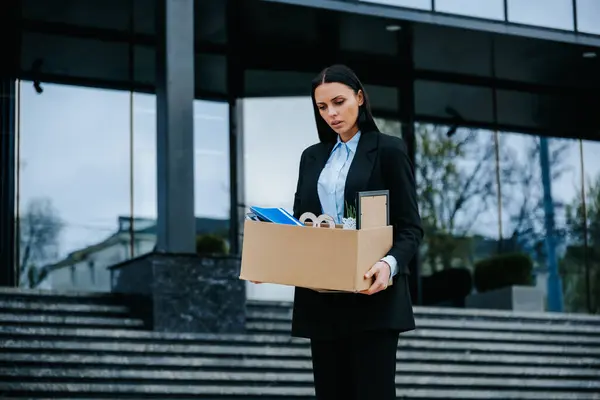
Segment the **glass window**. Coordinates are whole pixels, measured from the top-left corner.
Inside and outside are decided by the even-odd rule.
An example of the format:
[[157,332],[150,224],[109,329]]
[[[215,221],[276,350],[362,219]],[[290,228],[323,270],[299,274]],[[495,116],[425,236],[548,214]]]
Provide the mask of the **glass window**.
[[[42,84],[43,93],[37,93],[31,82],[22,82],[19,173],[18,177],[20,238],[19,254],[22,285],[62,290],[110,291],[110,273],[107,267],[153,250],[156,242],[156,179],[156,97],[152,95],[115,91],[50,84]],[[217,235],[221,240],[223,252],[228,250],[229,215],[229,137],[227,104],[196,100],[194,106],[195,180],[195,208],[197,235]]]
[[588,59],[587,49],[575,45],[547,40],[540,40],[516,36],[502,35],[495,38],[495,70],[497,78],[515,81],[528,82],[550,86],[559,86],[571,88],[576,87],[586,89],[598,85],[600,81],[598,73],[597,59]]
[[477,0],[436,0],[436,11],[481,18],[500,20],[504,20],[504,0],[489,0],[485,1]]
[[[136,218],[136,228],[144,229],[148,226],[148,219],[153,223],[157,217],[157,200],[156,187],[157,183],[156,123],[156,97],[152,94],[134,93],[133,114],[134,119],[133,130],[134,135],[133,140],[134,145],[133,160],[133,186],[134,210]],[[153,248],[156,241],[154,234],[151,240]]]
[[[379,54],[394,55],[398,54],[398,35],[393,31],[388,30],[389,21],[384,20],[380,18],[373,18],[362,15],[348,14],[340,14],[340,46],[342,50]],[[357,30],[357,26],[362,27]]]
[[424,10],[431,10],[432,0],[360,0],[360,1],[387,5],[394,6],[402,7],[413,8]]
[[224,94],[227,92],[226,67],[226,57],[221,55],[209,54],[200,54],[196,56],[195,66],[196,70],[195,77],[196,88],[211,94]]
[[[99,28],[112,29],[124,31],[128,28],[128,3],[117,0],[89,0],[85,2],[75,2],[67,0],[58,0],[51,3],[43,0],[23,0],[23,12],[25,18],[55,23],[62,23]],[[146,5],[146,9],[151,8]]]
[[375,113],[380,112],[388,112],[399,113],[399,90],[396,88],[376,85],[372,85],[364,83],[365,90],[368,93],[371,104],[372,111]]
[[156,241],[157,195],[156,189],[157,179],[156,126],[156,97],[152,94],[134,93],[133,110],[133,167],[133,222],[134,226],[131,231],[133,236],[130,251],[137,255],[141,255],[153,251]]
[[600,34],[600,1],[596,0],[577,0],[577,23],[578,31],[593,34]]
[[508,0],[508,19],[510,22],[552,28],[568,30],[573,30],[573,5],[572,0]]
[[[197,227],[198,247],[202,247],[204,242],[210,245],[211,241],[203,242],[202,239],[206,237],[217,237],[223,241],[224,246],[223,251],[227,252],[229,247],[230,186],[229,139],[229,108],[228,103],[199,100],[194,100],[194,142],[195,156],[194,160],[195,202],[195,211]],[[222,250],[218,249],[209,251],[216,254]],[[198,248],[199,251],[210,250]]]
[[421,117],[426,117],[443,118],[449,121],[462,121],[493,122],[493,94],[491,89],[485,87],[432,81],[418,80],[415,83],[415,106],[416,114]]
[[509,239],[514,236],[517,241],[525,248],[535,249],[535,243],[543,240],[544,235],[543,228],[543,208],[541,203],[542,193],[539,157],[539,137],[531,135],[507,133],[503,132],[499,134],[499,160],[501,173],[500,178],[500,183],[502,194],[502,229],[503,237]]
[[567,289],[572,289],[578,281],[583,283],[586,260],[582,258],[577,259],[577,255],[582,253],[577,249],[583,249],[582,236],[578,228],[583,220],[579,218],[576,211],[581,198],[582,184],[580,146],[579,140],[551,138],[548,141],[550,159],[548,167],[551,179],[551,189],[556,232],[555,236],[556,248],[556,255],[560,274],[562,278],[564,305],[567,310],[586,312],[585,308],[577,308],[578,298],[585,298],[587,294],[584,287],[580,286],[581,292],[576,293]]
[[227,37],[226,28],[227,24],[226,19],[226,2],[218,0],[202,0],[204,1],[194,3],[194,7],[195,21],[194,26],[196,38],[197,41],[202,41],[222,44],[226,42]]
[[570,139],[548,138],[549,162],[546,167],[540,163],[540,144],[542,139],[538,136],[521,134],[501,133],[500,138],[502,209],[502,217],[505,238],[511,250],[523,251],[531,256],[534,261],[534,270],[537,286],[545,292],[548,263],[546,241],[544,190],[542,178],[542,168],[547,168],[550,177],[552,210],[554,214],[555,230],[556,257],[563,282],[565,309],[570,312],[587,312],[587,293],[585,278],[586,265],[591,268],[592,276],[600,276],[600,262],[594,260],[593,251],[589,251],[594,246],[593,235],[600,186],[597,185],[600,165],[594,161],[597,157],[593,156],[600,146],[593,142],[584,142],[583,149],[585,168],[585,187],[587,206],[588,224],[590,228],[589,239],[588,258],[584,257],[585,249],[583,222],[582,179],[580,141]]
[[[270,207],[283,207],[292,212],[294,195],[298,177],[300,156],[304,149],[318,141],[312,105],[310,97],[299,97],[257,98],[243,100],[243,141],[245,206],[256,205]],[[263,299],[288,301],[293,299],[293,288],[281,285],[264,284],[260,285],[248,284],[247,289],[248,299]]]
[[[311,46],[320,41],[319,35],[320,33],[318,13],[311,7],[299,7],[279,2],[243,2],[237,3],[237,7],[242,7],[241,12],[246,21],[252,21],[252,29],[243,29],[244,39],[249,43],[261,43],[267,47],[274,46],[286,49],[289,43],[296,45],[306,45]],[[220,0],[216,0],[222,3],[227,3]]]
[[[545,252],[544,241],[546,234],[544,223],[544,206],[543,199],[544,189],[542,179],[542,166],[540,162],[540,136],[508,133],[500,133],[500,151],[503,231],[505,238],[511,238],[520,249],[528,252],[541,268],[545,266],[544,256]],[[550,159],[548,167],[551,178],[551,192],[553,200],[555,221],[558,237],[564,238],[564,231],[566,224],[565,207],[576,198],[580,189],[580,162],[578,141],[552,138],[548,140]],[[565,246],[559,245],[559,252]]]
[[82,2],[67,0],[56,0],[51,3],[44,0],[21,0],[24,18],[49,23],[63,24],[69,26],[98,28],[124,32],[129,30],[129,18],[132,11],[134,18],[133,25],[136,32],[150,34],[155,34],[155,3],[144,0],[133,0],[126,2],[119,0],[89,0]]
[[512,129],[536,129],[562,136],[566,133],[573,134],[573,121],[578,121],[578,129],[581,134],[587,130],[585,127],[590,126],[594,123],[588,110],[590,103],[585,101],[587,97],[581,96],[559,96],[551,94],[540,94],[524,92],[499,90],[497,93],[498,123],[503,126],[518,127]]
[[291,71],[261,70],[245,70],[244,91],[247,97],[264,97],[287,96],[295,96],[310,94],[310,82],[315,77],[318,72],[310,73]]
[[[206,235],[216,235],[225,242],[225,250],[228,246],[230,201],[229,194],[229,140],[228,107],[227,103],[199,100],[194,100],[194,140],[195,156],[194,160],[195,200],[195,213],[197,220],[197,234],[199,240]],[[134,105],[134,192],[134,231],[138,255],[152,251],[156,242],[156,221],[157,205],[156,170],[157,166],[156,151],[156,96],[136,93]]]
[[394,136],[402,138],[402,125],[401,121],[397,120],[398,119],[385,118],[374,116],[375,122],[380,130],[382,132],[388,135]]
[[[310,97],[280,97],[278,98],[247,99],[243,100],[244,157],[244,167],[245,199],[247,205],[260,205],[270,207],[283,207],[291,211],[297,181],[300,156],[304,149],[318,141],[312,106]],[[272,167],[277,164],[277,168]]]
[[146,46],[135,46],[133,59],[134,65],[134,81],[147,87],[153,87],[156,79],[156,51],[154,47]]
[[98,80],[114,82],[126,82],[128,75],[128,43],[118,42],[99,39],[24,31],[22,37],[22,50],[21,61],[24,69],[34,73],[39,69],[42,73],[75,78],[82,78],[87,81]]
[[[458,268],[472,272],[475,262],[497,253],[499,248],[499,224],[497,202],[497,187],[495,177],[495,144],[492,131],[465,129],[460,128],[456,130],[449,126],[426,124],[417,124],[415,128],[417,146],[415,168],[419,206],[425,232],[425,240],[421,250],[421,267],[424,277],[422,282],[424,304],[437,304],[450,299],[457,294],[442,288],[448,285],[439,283],[449,272],[454,277],[454,273],[447,270]],[[462,292],[459,297],[468,294]]]
[[[580,195],[576,197],[567,210],[569,216],[568,225],[570,242],[566,249],[562,267],[562,274],[566,309],[573,312],[581,312],[600,313],[600,222],[600,161],[597,155],[600,150],[600,142],[592,141],[582,141],[584,172],[585,203]],[[587,249],[584,240],[587,233]]]
[[444,26],[429,24],[416,24],[413,28],[414,45],[413,49],[415,68],[433,71],[440,71],[470,75],[491,76],[492,71],[491,62],[491,54],[490,35],[484,32],[451,28]]
[[[19,190],[20,244],[19,251],[22,286],[37,286],[47,272],[50,276],[49,285],[54,289],[110,290],[109,272],[105,269],[114,261],[122,261],[128,257],[126,242],[129,237],[120,230],[120,218],[130,215],[129,164],[129,94],[124,92],[50,84],[42,84],[43,93],[38,93],[30,82],[21,82],[21,110],[19,150]],[[96,271],[94,284],[89,277],[88,260],[94,259]],[[58,281],[52,282],[54,271]]]

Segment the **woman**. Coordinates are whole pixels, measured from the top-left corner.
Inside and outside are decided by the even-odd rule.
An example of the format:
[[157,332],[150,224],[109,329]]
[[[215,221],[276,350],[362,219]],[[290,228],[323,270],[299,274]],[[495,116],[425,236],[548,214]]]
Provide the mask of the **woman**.
[[[367,94],[357,76],[347,66],[335,65],[324,69],[312,82],[312,98],[317,128],[320,142],[305,149],[301,157],[293,213],[297,217],[306,212],[330,214],[339,224],[346,215],[345,204],[355,204],[356,192],[372,190],[389,190],[390,221],[394,229],[393,245],[388,254],[368,271],[365,276],[374,280],[369,290],[359,293],[322,293],[299,287],[295,289],[292,326],[292,336],[310,338],[315,388],[317,400],[341,399],[346,400],[380,400],[395,399],[396,351],[400,332],[409,331],[415,328],[407,277],[409,271],[407,266],[417,251],[423,236],[417,204],[413,168],[409,160],[406,147],[402,139],[381,133],[374,122]],[[390,278],[394,284],[388,287]]]

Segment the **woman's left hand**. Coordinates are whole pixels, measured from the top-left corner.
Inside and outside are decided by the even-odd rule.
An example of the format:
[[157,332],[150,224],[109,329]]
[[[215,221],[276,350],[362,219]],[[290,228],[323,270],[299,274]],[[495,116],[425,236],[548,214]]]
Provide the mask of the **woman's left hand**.
[[361,291],[360,293],[371,295],[383,290],[387,289],[388,284],[390,277],[390,266],[384,261],[378,261],[365,275],[366,280],[372,277],[376,277],[369,289]]

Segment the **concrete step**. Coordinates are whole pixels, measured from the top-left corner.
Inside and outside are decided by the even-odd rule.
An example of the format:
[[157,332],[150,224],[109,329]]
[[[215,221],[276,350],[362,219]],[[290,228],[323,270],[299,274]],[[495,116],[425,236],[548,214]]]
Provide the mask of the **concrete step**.
[[[547,312],[526,312],[480,309],[467,309],[436,307],[431,307],[415,306],[414,311],[416,319],[450,319],[455,321],[459,320],[496,321],[500,322],[505,321],[556,324],[562,325],[566,323],[570,325],[587,325],[600,327],[600,316],[596,315]],[[283,302],[261,301],[254,300],[248,301],[247,306],[248,311],[268,311],[291,316],[292,302]]]
[[[500,321],[464,320],[435,319],[420,317],[415,319],[416,324],[418,328],[429,328],[433,329],[458,330],[504,331],[524,333],[562,334],[570,336],[575,335],[586,335],[593,336],[600,339],[600,327],[592,325],[582,325],[554,324],[547,322],[526,322]],[[250,310],[247,314],[247,319],[249,323],[280,322],[285,322],[289,323],[291,320],[291,314],[257,310]]]
[[[129,340],[137,341],[160,340],[172,342],[187,342],[191,341],[209,343],[241,344],[248,343],[274,343],[291,345],[308,343],[305,339],[293,338],[285,335],[285,332],[274,332],[277,334],[268,334],[272,331],[267,328],[258,329],[254,335],[234,335],[222,334],[218,335],[204,334],[164,334],[140,330],[122,329],[110,329],[63,328],[39,326],[26,327],[16,326],[0,326],[0,337],[25,340],[32,338],[43,340],[65,339],[74,338],[80,340]],[[515,343],[522,345],[529,343],[537,346],[539,344],[580,347],[585,346],[591,349],[600,349],[600,338],[585,336],[544,335],[538,334],[474,331],[418,329],[414,331],[401,334],[402,340],[421,339],[456,341]]]
[[[102,371],[106,369],[112,373],[119,371],[129,371],[121,377],[128,377],[131,371],[140,372],[156,371],[176,374],[192,371],[240,373],[245,372],[266,372],[289,373],[303,372],[312,373],[312,364],[310,359],[298,360],[247,358],[226,358],[212,357],[190,358],[99,356],[64,356],[41,354],[39,359],[33,361],[28,356],[29,363],[19,361],[25,357],[8,357],[0,354],[0,365],[6,364],[6,368],[0,368],[0,376],[14,376],[18,375],[39,377],[50,376],[50,371],[58,371],[56,377],[65,377],[65,371]],[[451,359],[447,364],[430,363],[412,360],[412,362],[401,361],[396,364],[397,372],[400,376],[459,376],[493,378],[508,378],[513,377],[530,379],[534,378],[562,380],[594,381],[600,383],[600,369],[570,368],[546,366],[534,367],[485,365],[453,364]]]
[[[0,381],[8,381],[44,383],[65,383],[81,381],[94,384],[105,383],[113,384],[120,383],[159,384],[167,386],[182,384],[197,385],[215,385],[296,386],[313,386],[313,377],[311,371],[299,372],[280,371],[276,372],[208,371],[199,370],[189,371],[173,370],[107,369],[86,369],[82,368],[66,369],[58,369],[42,367],[0,369]],[[566,379],[530,378],[520,376],[506,377],[458,376],[437,376],[433,374],[421,375],[408,372],[396,375],[396,386],[417,388],[421,386],[447,388],[477,388],[515,389],[520,388],[531,390],[557,390],[600,393],[600,381]]]
[[89,327],[100,328],[108,328],[112,329],[117,328],[143,328],[145,325],[144,320],[131,318],[93,317],[81,316],[59,315],[49,315],[44,313],[34,314],[17,314],[0,312],[0,324],[4,326],[16,325],[21,326],[25,326],[29,325],[36,326],[47,326],[49,327],[56,326]]
[[[490,329],[489,331],[479,330],[470,330],[466,328],[462,330],[456,329],[449,330],[439,329],[430,329],[418,327],[415,331],[403,333],[400,337],[409,338],[438,338],[441,340],[460,340],[483,341],[489,341],[511,343],[529,343],[534,344],[541,343],[561,345],[567,345],[584,346],[600,349],[600,335],[593,335],[593,336],[574,334],[569,336],[561,334],[555,334],[550,332],[546,334],[538,333],[528,333],[496,332]],[[287,322],[247,322],[247,328],[249,333],[260,334],[288,334],[291,330],[291,323]]]
[[[90,354],[76,350],[63,350],[59,353],[53,349],[36,349],[29,351],[21,346],[14,350],[6,349],[0,356],[0,365],[14,366],[19,365],[43,365],[47,363],[68,368],[74,365],[107,366],[118,368],[124,365],[154,368],[172,368],[187,367],[192,368],[210,366],[228,368],[236,363],[263,363],[265,369],[269,366],[289,365],[294,368],[303,363],[310,362],[310,351],[307,347],[291,351],[270,347],[265,348],[239,347],[218,347],[213,345],[207,353],[181,354],[156,353],[151,355],[141,352],[134,353],[128,352],[124,355],[118,352]],[[406,350],[396,352],[397,360],[401,365],[410,367],[417,364],[437,365],[439,368],[472,367],[485,372],[489,368],[505,368],[512,369],[519,373],[530,368],[537,370],[550,368],[560,374],[567,376],[585,371],[595,375],[600,369],[600,359],[591,357],[540,355],[534,357],[527,355],[472,353],[461,351],[443,351],[435,352]]]
[[[94,353],[100,354],[121,353],[131,354],[142,353],[181,355],[217,355],[230,356],[241,355],[271,357],[307,357],[309,353],[309,346],[285,346],[270,344],[262,345],[258,344],[241,346],[233,346],[227,343],[217,344],[177,343],[148,342],[144,343],[117,341],[84,341],[62,340],[16,340],[8,338],[3,340],[3,352],[39,352],[44,351]],[[401,339],[399,343],[399,353],[411,351],[420,352],[461,352],[473,354],[516,355],[576,357],[582,357],[595,361],[589,366],[600,364],[600,349],[591,349],[584,347],[548,345],[543,344],[535,345],[510,344],[486,342],[454,342],[445,340]]]
[[121,305],[125,305],[130,301],[141,300],[142,296],[127,294],[122,294],[106,292],[89,292],[67,291],[55,291],[39,289],[12,288],[8,287],[0,287],[0,300],[39,302],[50,304],[68,303],[87,304]]
[[[57,383],[44,383],[18,382],[4,383],[0,382],[0,389],[6,396],[34,398],[41,395],[47,398],[57,399],[61,397],[73,400],[78,396],[88,398],[133,398],[137,396],[142,398],[181,399],[194,399],[201,398],[222,400],[251,398],[272,399],[294,398],[309,399],[314,398],[314,391],[312,387],[275,387],[268,384],[264,386],[249,385],[245,386],[201,385],[163,385],[149,384],[145,385],[127,384]],[[482,400],[486,399],[521,400],[600,400],[600,394],[594,393],[581,393],[570,391],[558,391],[502,390],[486,388],[460,389],[451,379],[450,386],[438,389],[422,388],[397,388],[397,397],[404,399],[445,399]]]
[[0,338],[27,340],[61,340],[94,341],[149,342],[157,342],[167,344],[171,343],[188,344],[198,343],[211,344],[248,345],[267,345],[308,346],[309,340],[302,338],[297,338],[286,335],[262,334],[258,335],[221,333],[217,334],[205,333],[185,333],[159,332],[144,330],[118,329],[108,329],[49,327],[42,326],[38,327],[4,326],[0,325]]
[[38,314],[42,313],[46,315],[63,315],[67,314],[72,315],[98,316],[111,317],[125,317],[129,315],[130,311],[129,307],[121,305],[88,304],[66,303],[60,304],[25,301],[5,300],[0,300],[0,313],[21,314]]

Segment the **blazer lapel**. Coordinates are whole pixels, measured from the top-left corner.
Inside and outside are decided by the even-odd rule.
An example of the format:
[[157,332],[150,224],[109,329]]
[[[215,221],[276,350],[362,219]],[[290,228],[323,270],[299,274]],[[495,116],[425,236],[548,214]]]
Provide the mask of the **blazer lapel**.
[[[359,141],[354,158],[350,167],[346,180],[344,197],[348,205],[356,206],[356,192],[368,190],[368,183],[371,176],[375,161],[378,142],[378,135],[371,132],[363,132]],[[344,211],[346,216],[347,210]]]

